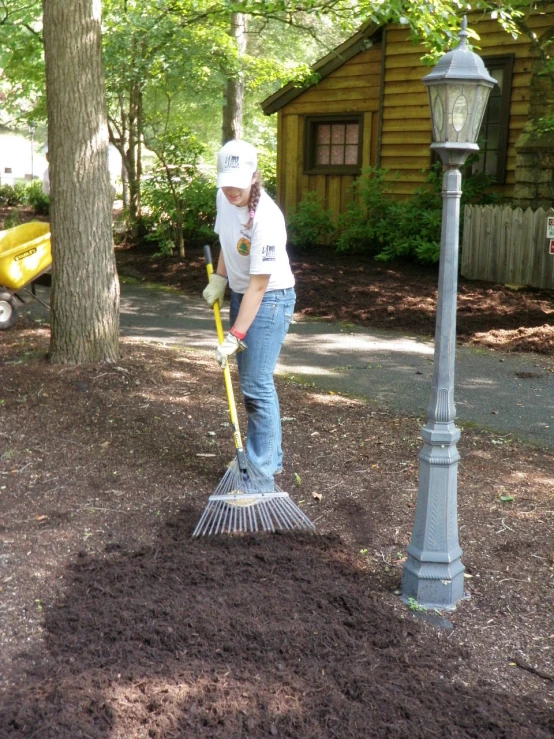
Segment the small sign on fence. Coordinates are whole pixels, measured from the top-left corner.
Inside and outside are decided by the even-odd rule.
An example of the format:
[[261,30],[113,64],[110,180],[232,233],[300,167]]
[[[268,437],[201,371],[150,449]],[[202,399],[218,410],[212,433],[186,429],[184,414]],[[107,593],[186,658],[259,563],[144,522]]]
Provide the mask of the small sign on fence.
[[550,239],[549,242],[549,253],[550,255],[554,255],[554,239]]
[[550,239],[554,239],[554,217],[549,216],[548,218],[547,216],[547,229],[546,238]]

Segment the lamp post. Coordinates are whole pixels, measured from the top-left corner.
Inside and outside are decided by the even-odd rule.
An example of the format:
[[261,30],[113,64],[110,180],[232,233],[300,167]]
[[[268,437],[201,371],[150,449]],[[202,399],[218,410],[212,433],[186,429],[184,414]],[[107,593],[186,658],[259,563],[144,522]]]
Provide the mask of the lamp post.
[[31,179],[34,179],[34,136],[36,128],[33,121],[29,121],[28,126],[31,144]]
[[422,80],[428,89],[434,142],[430,145],[440,156],[444,166],[442,189],[443,202],[433,376],[431,400],[427,410],[427,423],[422,429],[423,447],[419,455],[419,484],[413,529],[403,569],[401,596],[404,601],[414,600],[423,607],[452,610],[463,596],[464,570],[458,538],[457,511],[457,467],[459,456],[456,445],[461,433],[455,426],[454,383],[458,250],[461,185],[461,167],[470,153],[479,150],[476,141],[491,88],[497,82],[488,73],[480,57],[469,49],[467,43],[467,22],[464,16],[457,47],[441,57],[434,69]]

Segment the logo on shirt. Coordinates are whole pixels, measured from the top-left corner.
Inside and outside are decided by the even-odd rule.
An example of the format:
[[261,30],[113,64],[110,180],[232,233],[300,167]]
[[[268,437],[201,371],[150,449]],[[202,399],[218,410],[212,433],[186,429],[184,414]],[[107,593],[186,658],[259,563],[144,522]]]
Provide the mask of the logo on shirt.
[[262,248],[262,261],[265,262],[275,261],[276,257],[275,252],[275,246],[271,245],[267,245]]
[[240,161],[239,156],[235,155],[228,155],[225,159],[225,165],[224,165],[226,169],[240,169]]
[[236,246],[238,253],[242,256],[248,256],[250,253],[250,248],[251,244],[249,240],[242,236],[238,241]]

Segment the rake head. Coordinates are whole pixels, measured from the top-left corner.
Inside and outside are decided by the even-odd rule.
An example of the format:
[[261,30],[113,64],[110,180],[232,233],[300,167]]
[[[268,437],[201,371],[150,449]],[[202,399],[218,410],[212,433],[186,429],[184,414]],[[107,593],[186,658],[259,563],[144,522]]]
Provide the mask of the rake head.
[[207,505],[194,531],[192,536],[241,533],[254,533],[259,531],[274,532],[280,530],[305,530],[312,531],[316,528],[304,513],[277,484],[271,483],[249,462],[242,469],[236,458],[231,464],[213,494],[209,497]]

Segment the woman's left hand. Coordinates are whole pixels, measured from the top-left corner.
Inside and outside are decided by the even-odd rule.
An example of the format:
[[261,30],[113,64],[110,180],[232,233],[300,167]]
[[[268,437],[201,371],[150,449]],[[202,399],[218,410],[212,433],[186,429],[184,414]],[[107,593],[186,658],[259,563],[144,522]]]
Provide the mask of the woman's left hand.
[[222,343],[216,348],[215,355],[216,360],[223,369],[227,362],[228,358],[236,353],[243,351],[247,348],[246,344],[235,336],[229,333]]

